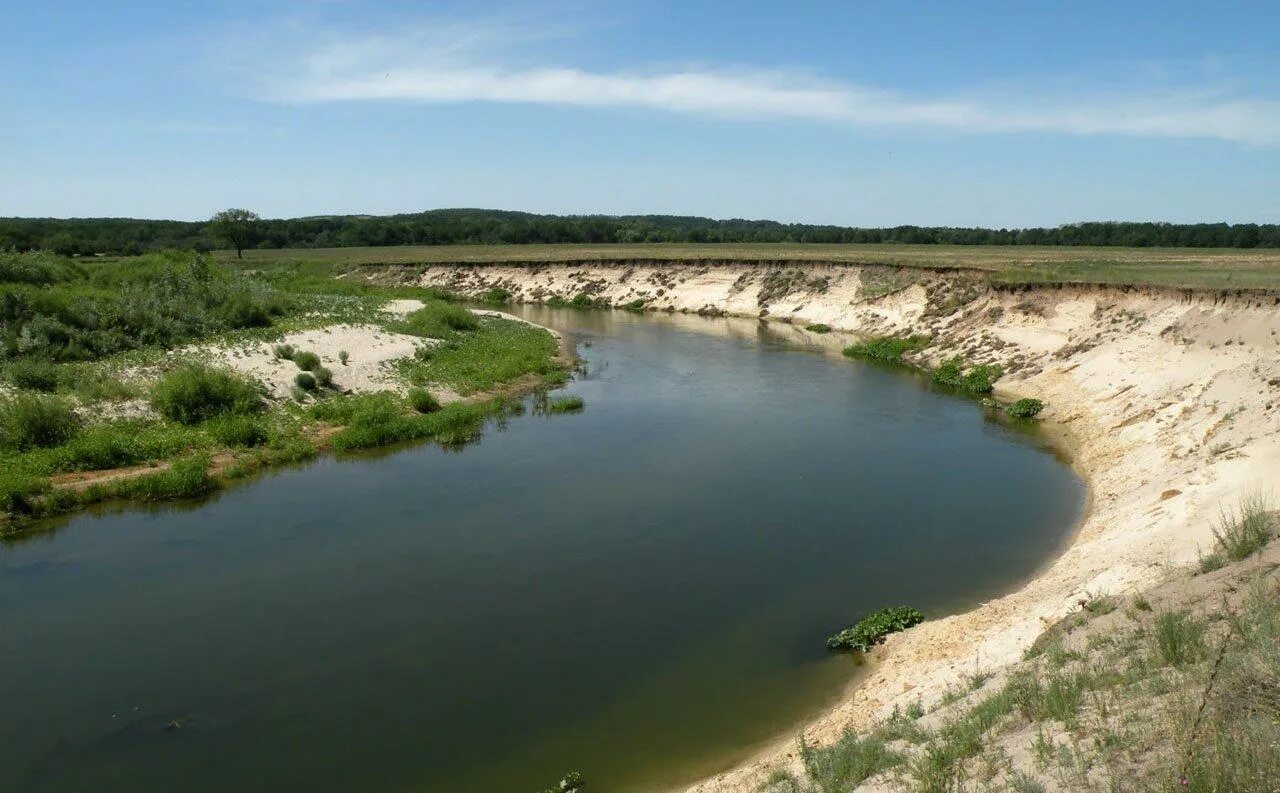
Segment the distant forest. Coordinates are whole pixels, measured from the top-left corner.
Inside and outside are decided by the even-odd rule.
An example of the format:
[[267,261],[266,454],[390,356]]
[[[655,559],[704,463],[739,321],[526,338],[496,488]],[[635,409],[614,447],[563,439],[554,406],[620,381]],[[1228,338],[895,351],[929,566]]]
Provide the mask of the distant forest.
[[[889,228],[866,228],[662,215],[610,216],[598,215],[562,216],[479,209],[448,209],[387,216],[352,215],[260,220],[255,229],[255,248],[312,248],[366,246],[470,244],[709,242],[738,243],[890,243],[915,244],[1266,248],[1280,248],[1280,224],[1179,224],[1124,222],[1087,222],[1051,228],[1005,229],[900,226]],[[210,232],[205,222],[108,218],[57,219],[37,218],[0,218],[0,250],[51,250],[65,255],[132,254],[166,248],[217,249],[228,245]]]

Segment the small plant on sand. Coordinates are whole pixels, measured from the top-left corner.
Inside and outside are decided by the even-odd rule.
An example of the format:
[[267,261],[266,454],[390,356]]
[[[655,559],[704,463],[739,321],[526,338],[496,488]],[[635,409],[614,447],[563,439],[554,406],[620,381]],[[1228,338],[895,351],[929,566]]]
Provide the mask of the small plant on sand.
[[1186,611],[1162,612],[1157,618],[1154,638],[1158,655],[1163,662],[1169,665],[1180,666],[1198,659],[1203,655],[1205,648],[1204,638],[1207,625]]
[[848,357],[879,361],[889,363],[899,363],[904,353],[918,351],[928,343],[928,337],[917,335],[903,338],[891,337],[879,337],[856,343],[845,348],[842,353]]
[[339,361],[341,365],[346,366],[348,363],[349,358],[349,354],[347,350],[340,350],[338,354]]
[[439,401],[428,391],[423,388],[413,388],[408,393],[408,400],[411,407],[419,413],[433,413],[441,408]]
[[810,332],[820,334],[825,334],[831,332],[832,328],[828,325],[823,323],[816,323],[806,326],[805,329]]
[[78,430],[80,422],[68,401],[58,397],[40,394],[20,394],[0,402],[0,448],[22,451],[33,448],[57,446],[70,440]]
[[455,332],[475,331],[481,326],[477,316],[463,307],[441,301],[430,301],[422,308],[407,315],[399,322],[392,326],[393,330],[415,336],[434,338],[447,338]]
[[499,287],[494,287],[484,292],[480,297],[483,302],[494,304],[505,304],[510,302],[513,295],[511,291],[507,289]]
[[827,648],[834,650],[846,650],[867,652],[874,646],[882,642],[889,634],[907,629],[923,621],[923,613],[907,606],[881,609],[863,617],[851,628],[846,629],[827,639]]
[[277,344],[273,349],[274,357],[281,360],[293,360],[296,350],[293,345],[285,344]]
[[1219,550],[1228,560],[1237,561],[1252,555],[1265,547],[1275,534],[1276,522],[1273,510],[1268,498],[1261,493],[1252,493],[1242,497],[1236,511],[1224,510],[1212,530]]
[[162,416],[184,424],[196,424],[222,414],[245,414],[259,411],[263,405],[261,397],[254,385],[225,371],[198,364],[187,364],[162,376],[151,390],[151,404]]
[[635,313],[642,313],[645,308],[645,302],[641,299],[635,299],[624,305],[623,309]]
[[319,366],[311,372],[314,376],[318,388],[327,388],[331,386],[332,382],[332,374],[331,370],[323,366]]
[[313,371],[320,366],[320,357],[313,352],[307,351],[300,351],[295,353],[292,359],[299,369],[305,371]]
[[307,392],[315,391],[317,387],[317,379],[313,373],[305,371],[297,373],[294,380],[295,386]]
[[1005,411],[1010,417],[1018,419],[1028,419],[1033,418],[1039,414],[1043,408],[1043,404],[1040,400],[1032,398],[1024,398],[1016,401],[1006,406]]

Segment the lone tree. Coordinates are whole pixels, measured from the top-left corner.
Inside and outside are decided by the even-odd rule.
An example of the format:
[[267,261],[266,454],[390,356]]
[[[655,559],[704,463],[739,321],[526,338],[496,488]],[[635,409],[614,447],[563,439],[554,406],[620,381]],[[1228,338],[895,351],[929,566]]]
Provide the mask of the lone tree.
[[209,222],[209,229],[212,233],[229,241],[236,251],[237,259],[242,258],[242,250],[254,244],[260,235],[260,215],[245,209],[232,208],[216,213]]

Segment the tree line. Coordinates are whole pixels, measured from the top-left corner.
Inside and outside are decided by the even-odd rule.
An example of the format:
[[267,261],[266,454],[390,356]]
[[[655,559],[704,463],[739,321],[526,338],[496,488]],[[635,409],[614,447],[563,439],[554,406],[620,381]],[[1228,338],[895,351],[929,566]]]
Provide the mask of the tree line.
[[[1280,248],[1280,224],[1089,222],[1046,228],[1005,229],[905,226],[869,228],[662,215],[548,215],[483,209],[448,209],[386,216],[348,215],[264,220],[245,210],[234,210],[239,227],[235,248],[311,248],[410,245],[563,243],[612,244],[658,243],[895,243],[908,244]],[[0,250],[49,250],[63,255],[136,254],[175,247],[203,251],[228,247],[226,212],[208,222],[107,218],[0,218]]]

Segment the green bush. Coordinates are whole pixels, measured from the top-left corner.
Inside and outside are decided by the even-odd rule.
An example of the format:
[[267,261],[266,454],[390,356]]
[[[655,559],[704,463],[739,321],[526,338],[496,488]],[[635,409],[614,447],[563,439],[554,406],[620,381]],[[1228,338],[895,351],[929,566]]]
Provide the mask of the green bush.
[[285,344],[276,344],[273,351],[276,358],[284,360],[292,360],[296,354],[296,350],[293,345]]
[[0,448],[20,451],[40,447],[51,447],[65,443],[73,437],[79,428],[80,421],[66,399],[42,394],[19,394],[0,402]]
[[913,335],[905,338],[889,337],[877,337],[848,346],[843,350],[843,354],[848,357],[880,361],[890,363],[900,363],[903,353],[918,351],[924,348],[928,342],[928,337],[924,336]]
[[993,384],[1003,374],[1003,369],[997,365],[975,365],[966,372],[961,370],[964,363],[962,357],[956,356],[945,361],[932,372],[932,380],[936,384],[977,395],[990,393],[993,389]]
[[846,629],[827,639],[827,648],[834,650],[849,650],[867,652],[875,645],[881,643],[887,635],[909,628],[923,621],[923,614],[914,608],[906,607],[882,608],[862,618],[851,628]]
[[623,309],[635,313],[642,313],[645,308],[645,301],[641,299],[635,299],[624,305]]
[[195,424],[223,414],[245,414],[260,411],[263,405],[261,396],[254,385],[227,372],[200,364],[191,363],[164,374],[153,387],[151,393],[151,403],[158,413],[174,421],[185,424]]
[[263,423],[257,417],[241,415],[227,415],[210,420],[205,426],[214,440],[223,445],[237,447],[254,447],[265,443],[268,438],[268,433]]
[[810,332],[820,334],[825,334],[831,332],[832,329],[829,325],[821,323],[816,323],[806,326],[805,329]]
[[338,354],[339,361],[341,365],[346,366],[349,360],[349,354],[347,350],[340,350]]
[[60,370],[58,365],[50,361],[37,359],[19,359],[11,362],[4,368],[4,375],[12,384],[19,388],[45,392],[53,392],[58,388],[60,381]]
[[584,309],[608,306],[608,301],[604,298],[594,298],[586,292],[579,292],[568,304],[574,308]]
[[481,298],[483,302],[497,304],[505,304],[510,302],[513,295],[511,291],[500,287],[495,287],[488,290],[482,294]]
[[312,371],[317,386],[321,388],[328,388],[332,383],[332,371],[324,366],[320,366]]
[[1039,414],[1043,408],[1043,404],[1040,400],[1032,398],[1024,398],[1016,401],[1009,405],[1005,409],[1006,413],[1011,417],[1019,419],[1028,419],[1033,418]]
[[408,400],[412,408],[419,413],[431,413],[439,410],[441,406],[437,399],[428,391],[422,388],[413,388],[408,393]]
[[315,375],[310,372],[302,371],[295,376],[294,380],[295,386],[306,392],[316,391],[317,386],[317,379]]
[[292,359],[300,370],[309,371],[313,371],[320,366],[320,359],[314,352],[306,351],[295,352],[295,354]]
[[583,775],[577,771],[570,771],[555,785],[542,791],[542,793],[581,793],[586,787]]

